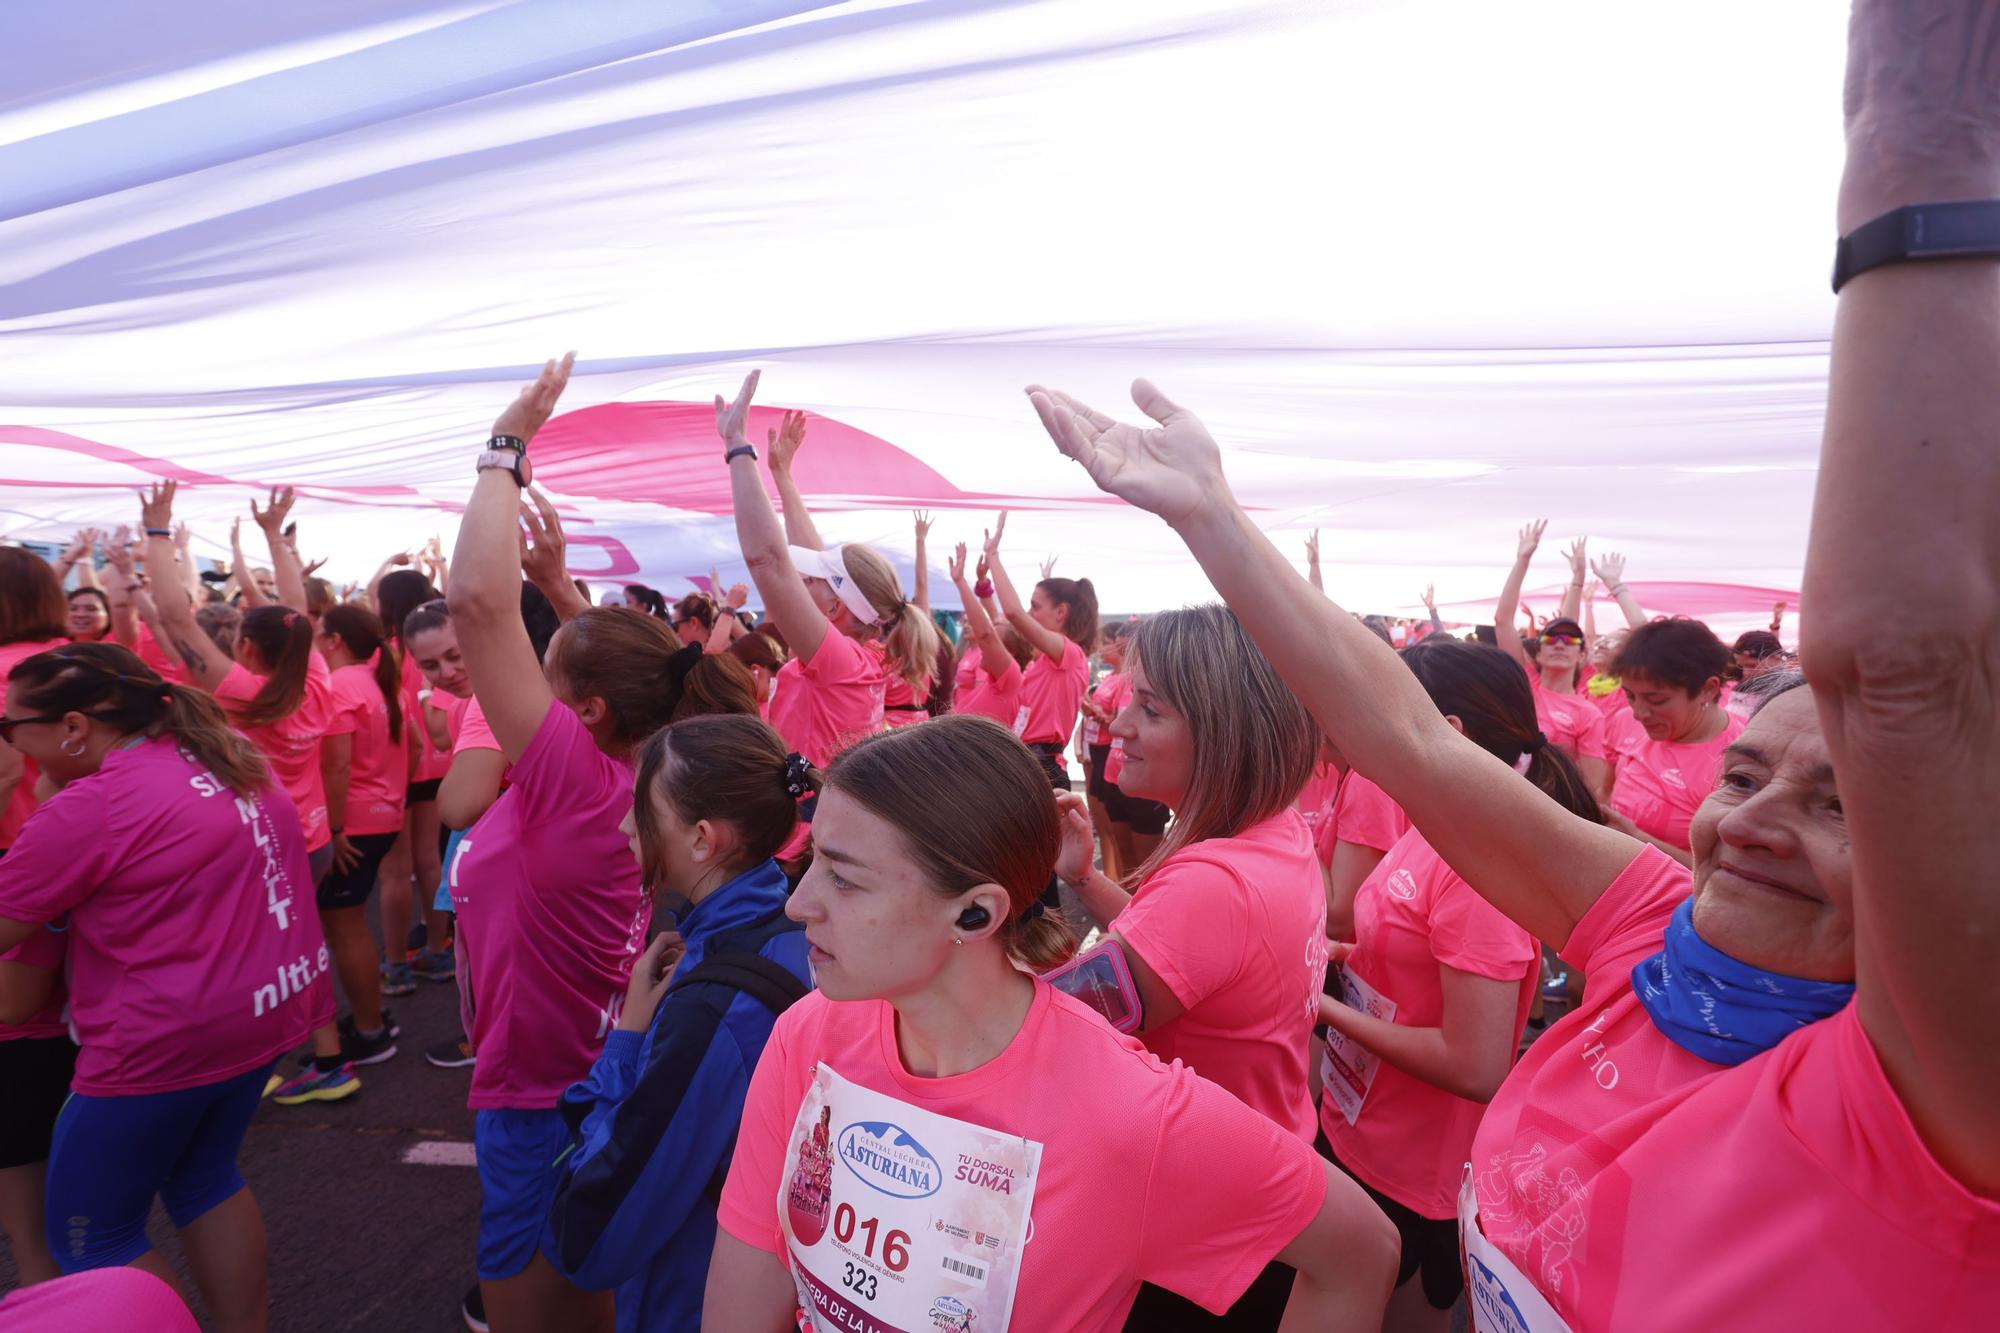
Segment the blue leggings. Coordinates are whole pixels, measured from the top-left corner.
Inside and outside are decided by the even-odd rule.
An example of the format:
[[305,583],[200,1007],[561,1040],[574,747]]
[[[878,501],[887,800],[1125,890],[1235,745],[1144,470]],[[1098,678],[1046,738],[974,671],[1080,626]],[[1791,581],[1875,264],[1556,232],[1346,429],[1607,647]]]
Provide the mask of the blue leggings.
[[245,1187],[236,1159],[274,1062],[222,1082],[169,1092],[123,1096],[72,1093],[56,1121],[48,1169],[45,1212],[48,1246],[65,1274],[128,1264],[151,1249],[145,1226],[156,1194],[176,1227],[186,1227]]

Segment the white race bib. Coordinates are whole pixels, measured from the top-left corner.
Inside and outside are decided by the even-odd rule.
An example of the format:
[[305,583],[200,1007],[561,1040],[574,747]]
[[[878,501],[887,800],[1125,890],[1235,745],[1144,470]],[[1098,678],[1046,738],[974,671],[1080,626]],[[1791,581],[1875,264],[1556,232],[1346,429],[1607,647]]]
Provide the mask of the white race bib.
[[1462,1260],[1466,1275],[1470,1322],[1475,1333],[1571,1333],[1571,1329],[1519,1268],[1485,1237],[1479,1226],[1476,1188],[1470,1163],[1466,1164],[1459,1194],[1458,1218]]
[[[1329,1029],[1321,1062],[1321,1082],[1348,1124],[1356,1122],[1380,1065],[1380,1057],[1338,1031]],[[1347,1005],[1386,1022],[1392,1022],[1398,1006],[1359,978],[1351,969],[1343,965],[1341,971]]]
[[851,1083],[821,1063],[799,1109],[788,1148],[778,1205],[802,1309],[816,1333],[1005,1333],[1011,1315],[1042,1148],[1039,1143],[936,1114]]
[[1026,705],[1021,705],[1018,710],[1012,729],[1017,736],[1023,736],[1030,717],[1030,708]]

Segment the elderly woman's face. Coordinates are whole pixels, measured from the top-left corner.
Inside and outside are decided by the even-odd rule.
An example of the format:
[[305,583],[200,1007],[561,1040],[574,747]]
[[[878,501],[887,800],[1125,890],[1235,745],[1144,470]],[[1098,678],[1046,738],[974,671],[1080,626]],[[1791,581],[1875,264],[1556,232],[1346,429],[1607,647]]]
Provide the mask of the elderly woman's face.
[[1704,941],[1737,959],[1776,973],[1819,980],[1854,980],[1851,866],[1848,837],[1829,756],[1808,688],[1796,688],[1769,701],[1726,752],[1717,787],[1699,807],[1690,828],[1695,884],[1695,926]]

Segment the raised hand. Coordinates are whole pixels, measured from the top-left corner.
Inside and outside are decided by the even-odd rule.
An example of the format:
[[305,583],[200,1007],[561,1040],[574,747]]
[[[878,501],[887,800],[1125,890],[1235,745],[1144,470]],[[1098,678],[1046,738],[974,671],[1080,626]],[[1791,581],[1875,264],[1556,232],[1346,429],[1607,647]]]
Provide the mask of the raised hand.
[[737,583],[729,586],[724,602],[731,611],[741,610],[747,603],[749,592],[748,586],[743,583]]
[[1590,560],[1590,567],[1599,580],[1610,590],[1614,591],[1623,586],[1623,577],[1626,561],[1622,553],[1610,552]]
[[932,515],[926,511],[917,510],[913,512],[916,539],[921,542],[927,539],[932,526]]
[[1547,520],[1534,520],[1520,530],[1517,549],[1517,559],[1527,560],[1535,554],[1547,526]]
[[133,580],[135,573],[135,562],[131,540],[131,531],[128,526],[120,525],[105,546],[107,562],[129,583]]
[[515,399],[496,419],[492,429],[493,435],[516,437],[527,443],[546,422],[568,383],[576,356],[572,350],[561,359],[548,361],[535,381],[522,389]]
[[327,558],[319,558],[303,564],[301,570],[301,579],[310,578],[327,563]]
[[954,583],[964,583],[968,554],[967,544],[960,542],[955,545],[953,553],[948,562],[948,572]]
[[1003,538],[1008,511],[1003,509],[999,513],[995,527],[989,530],[983,530],[983,556],[980,574],[983,580],[986,575],[986,566],[997,557],[999,548]]
[[1789,607],[1789,600],[1780,600],[1774,605],[1773,620],[1774,625],[1780,623]]
[[521,567],[529,580],[540,587],[566,579],[566,538],[557,512],[551,502],[537,489],[530,487],[526,493],[533,503],[523,499],[520,508],[523,530],[521,534]]
[[806,430],[806,412],[788,409],[784,414],[779,428],[767,431],[767,448],[770,466],[774,471],[789,471],[796,454],[804,442]]
[[1578,538],[1566,549],[1565,554],[1571,566],[1573,583],[1580,585],[1584,582],[1587,569],[1587,538]]
[[1046,580],[1052,577],[1058,558],[1054,553],[1045,558],[1040,567],[1040,579]]
[[251,511],[253,520],[273,542],[279,540],[284,521],[295,503],[295,494],[293,488],[287,486],[271,488],[267,507],[260,511],[255,500],[251,500]]
[[1306,556],[1309,565],[1316,566],[1320,564],[1319,530],[1315,528],[1306,541]]
[[989,579],[989,562],[983,549],[976,563],[976,583],[986,583]]
[[761,369],[754,369],[746,375],[735,399],[726,402],[720,394],[715,395],[714,402],[718,433],[728,447],[747,443],[745,432],[747,418],[761,375]]
[[163,530],[171,528],[173,499],[177,490],[177,483],[171,479],[153,484],[139,493],[142,505],[142,527],[149,530]]
[[1422,604],[1434,615],[1436,610],[1435,601],[1434,585],[1426,584],[1422,596]]
[[188,524],[183,520],[175,525],[173,538],[174,544],[184,552],[191,546],[192,534]]
[[1217,498],[1229,499],[1218,446],[1196,416],[1173,403],[1150,382],[1141,378],[1132,385],[1134,405],[1159,425],[1149,429],[1121,423],[1068,395],[1036,385],[1027,391],[1048,434],[1065,455],[1082,465],[1099,488],[1172,522],[1182,521]]

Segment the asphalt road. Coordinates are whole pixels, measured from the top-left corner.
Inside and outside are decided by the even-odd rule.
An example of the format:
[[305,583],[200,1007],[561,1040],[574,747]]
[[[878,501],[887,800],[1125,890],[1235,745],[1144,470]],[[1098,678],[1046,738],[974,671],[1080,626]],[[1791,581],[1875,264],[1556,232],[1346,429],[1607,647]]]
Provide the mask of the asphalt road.
[[[264,1214],[269,1244],[270,1326],[274,1333],[443,1333],[462,1328],[459,1304],[473,1277],[480,1189],[473,1166],[407,1164],[404,1156],[419,1145],[464,1144],[463,1150],[431,1148],[427,1155],[470,1159],[473,1118],[464,1102],[472,1070],[443,1070],[424,1062],[422,1051],[459,1034],[457,996],[451,984],[420,983],[419,993],[389,1001],[403,1031],[396,1058],[360,1071],[362,1092],[342,1102],[287,1108],[266,1102],[249,1132],[240,1161]],[[150,1234],[186,1277],[171,1225],[156,1207]],[[13,1260],[0,1240],[0,1291],[14,1284]]]

